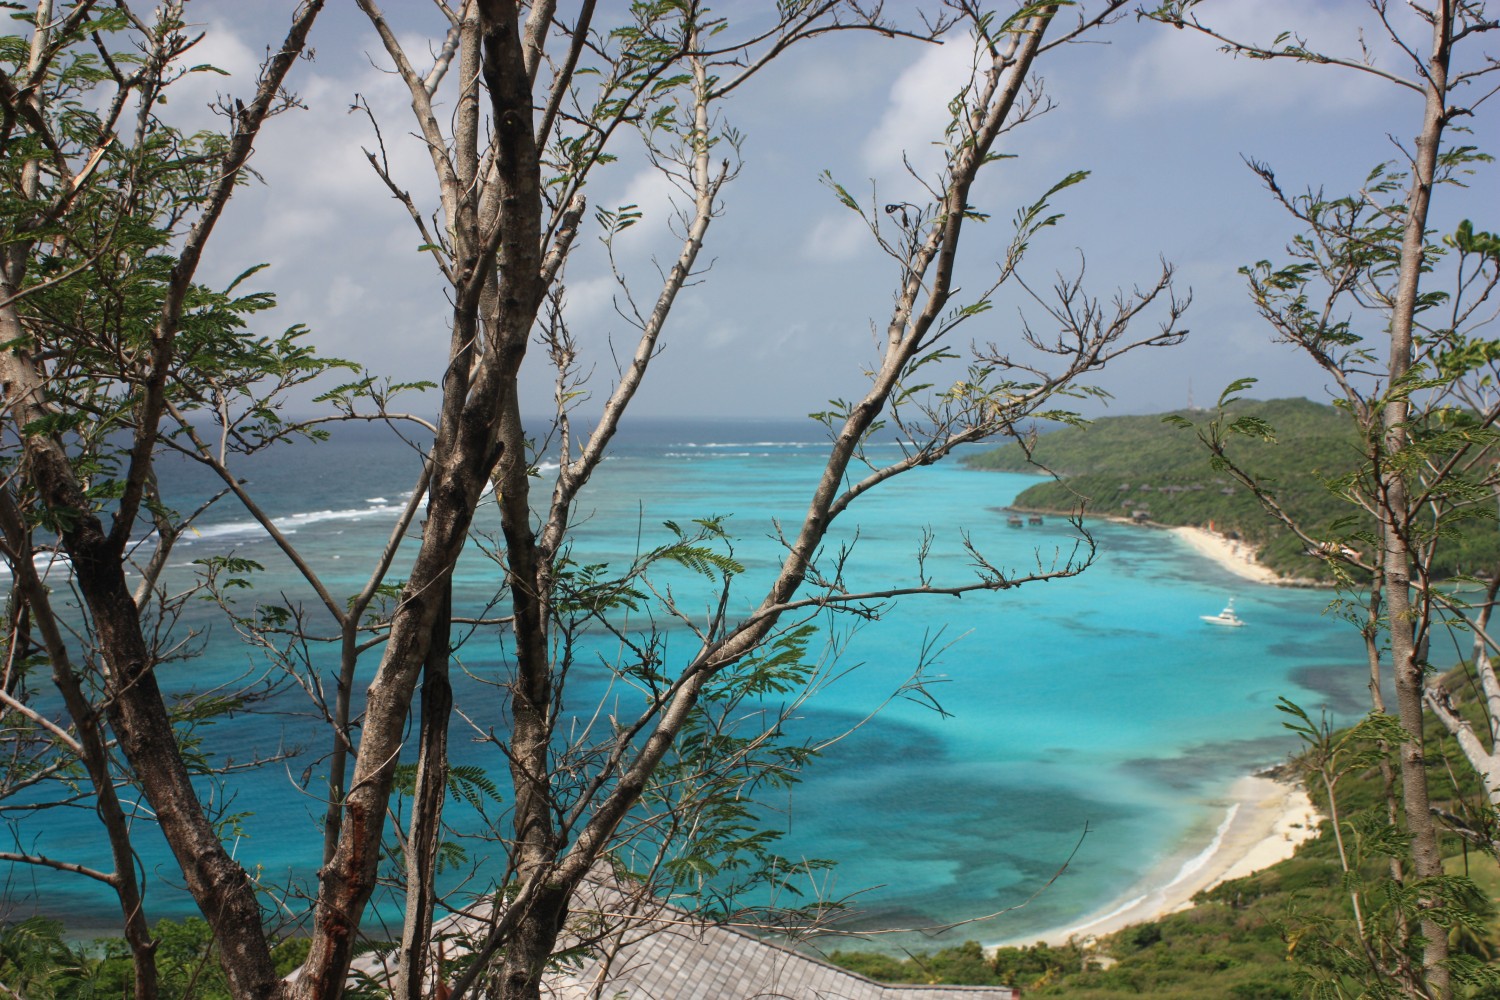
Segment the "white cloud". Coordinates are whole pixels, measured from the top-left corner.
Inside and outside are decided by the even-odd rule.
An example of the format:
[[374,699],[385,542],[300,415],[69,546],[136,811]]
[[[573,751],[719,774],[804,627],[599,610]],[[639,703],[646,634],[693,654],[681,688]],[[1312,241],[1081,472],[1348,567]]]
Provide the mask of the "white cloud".
[[966,40],[956,38],[946,44],[924,48],[920,57],[899,75],[889,90],[889,105],[879,123],[862,145],[862,154],[866,167],[878,178],[888,182],[906,175],[906,162],[924,179],[934,173],[943,164],[943,150],[933,143],[942,137],[934,125],[946,120],[948,103],[972,77],[974,52]]
[[871,244],[870,232],[863,220],[851,211],[843,210],[835,214],[827,214],[818,220],[804,242],[802,255],[805,259],[824,263],[852,260]]
[[306,205],[297,205],[284,208],[278,208],[262,216],[256,228],[255,241],[265,249],[293,250],[310,238],[324,236],[338,224],[338,217],[330,211]]
[[[1131,359],[1100,381],[1120,395],[1119,409],[1148,409],[1181,398],[1189,369],[1200,400],[1237,375],[1261,374],[1266,395],[1322,386],[1274,347],[1245,300],[1232,264],[1276,253],[1286,234],[1236,155],[1243,150],[1275,163],[1292,186],[1355,175],[1389,151],[1384,136],[1412,119],[1384,113],[1391,86],[1344,70],[1232,60],[1201,35],[1127,20],[1108,31],[1112,46],[1078,45],[1050,54],[1044,67],[1061,107],[1006,142],[1022,158],[999,164],[972,199],[996,221],[964,235],[962,281],[977,288],[1004,247],[1010,215],[1071,168],[1094,168],[1094,179],[1053,199],[1070,223],[1033,242],[1030,276],[1076,267],[1075,243],[1088,248],[1092,287],[1101,292],[1152,271],[1157,247],[1183,262],[1182,279],[1199,293],[1188,322],[1198,331],[1186,347]],[[947,102],[969,78],[970,44],[958,35],[942,47],[847,42],[811,45],[735,96],[728,115],[749,132],[744,175],[724,192],[728,211],[710,233],[701,263],[719,262],[707,279],[684,290],[668,328],[643,410],[799,412],[821,399],[859,389],[859,361],[869,353],[868,317],[883,323],[891,274],[855,215],[843,210],[814,180],[826,168],[864,201],[874,174],[880,203],[927,200],[904,169],[903,151],[928,173],[937,166]],[[421,238],[359,152],[376,142],[368,120],[345,110],[356,92],[368,98],[380,119],[394,173],[429,219],[437,205],[430,158],[414,127],[405,86],[370,62],[385,63],[377,41],[352,6],[331,7],[319,25],[320,61],[297,64],[290,82],[310,106],[268,122],[253,164],[268,180],[239,191],[210,250],[208,282],[268,259],[275,266],[254,284],[281,291],[283,307],[263,320],[270,327],[305,321],[326,353],[357,358],[378,371],[434,377],[440,373],[448,309],[432,261],[414,251]],[[684,197],[640,158],[633,136],[621,134],[615,151],[624,157],[594,177],[587,190],[591,211],[567,271],[569,318],[599,394],[612,380],[615,354],[632,350],[636,334],[611,307],[618,292],[598,245],[591,210],[636,203],[645,216],[620,242],[620,257],[644,311],[661,288],[657,264],[668,266],[682,245],[667,224]],[[186,80],[166,113],[200,115],[217,90],[246,97],[266,42],[279,40],[286,14],[240,0],[197,0],[240,35],[216,23],[195,60],[216,62],[237,75]],[[1284,26],[1300,28],[1312,44],[1357,52],[1356,16],[1365,6],[1345,0],[1249,0],[1203,6],[1230,29],[1267,40]],[[544,353],[534,350],[527,392],[544,404],[550,389]],[[433,5],[391,4],[391,16],[434,18]],[[1009,307],[988,320],[998,336],[1012,326]],[[411,40],[413,56],[424,63],[427,45]],[[1382,66],[1400,67],[1388,51],[1379,52]],[[1492,135],[1494,115],[1475,120]]]
[[368,300],[370,290],[346,275],[341,274],[334,276],[328,287],[324,301],[330,316],[342,316],[357,309]]
[[599,270],[592,270],[583,277],[576,277],[570,272],[566,277],[565,315],[570,328],[576,337],[598,336],[624,323],[616,313],[614,302],[620,290],[612,276]]
[[740,337],[740,331],[737,326],[732,324],[718,323],[709,326],[699,332],[700,347],[715,350],[726,348],[735,343]]
[[[641,220],[617,239],[617,247],[637,247],[644,240],[657,237],[664,232],[669,221],[677,215],[677,204],[691,204],[686,195],[679,191],[670,178],[654,168],[646,167],[632,175],[611,203],[594,206],[611,210],[632,205],[641,213]],[[681,236],[681,226],[676,226],[675,231]]]
[[[1169,106],[1194,105],[1253,115],[1277,115],[1296,108],[1315,109],[1318,114],[1371,106],[1390,95],[1390,84],[1366,73],[1278,60],[1275,65],[1223,52],[1214,40],[1191,29],[1173,30],[1159,25],[1143,25],[1150,35],[1146,44],[1137,47],[1120,77],[1100,81],[1100,95],[1106,108],[1117,115],[1150,114]],[[1370,44],[1375,64],[1392,73],[1409,74],[1411,63],[1363,22],[1361,5],[1341,4],[1322,6],[1301,0],[1259,0],[1252,4],[1223,4],[1205,8],[1201,21],[1226,37],[1252,44],[1271,45],[1282,31],[1291,31],[1312,50],[1359,59],[1361,38]]]
[[194,109],[186,118],[202,118],[193,124],[207,128],[214,127],[208,108],[220,95],[237,91],[244,95],[253,87],[262,58],[226,25],[217,21],[211,21],[203,26],[189,26],[189,32],[200,31],[204,36],[184,57],[185,66],[210,65],[228,76],[209,71],[190,73],[172,86],[170,96],[173,105]]

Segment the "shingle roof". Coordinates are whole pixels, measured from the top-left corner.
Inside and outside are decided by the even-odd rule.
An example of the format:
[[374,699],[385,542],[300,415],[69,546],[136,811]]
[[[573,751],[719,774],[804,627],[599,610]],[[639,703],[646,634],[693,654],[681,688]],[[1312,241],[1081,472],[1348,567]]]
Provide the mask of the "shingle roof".
[[[683,910],[650,899],[642,913],[640,897],[629,897],[609,882],[588,882],[574,898],[564,946],[575,947],[603,920],[615,928],[590,948],[583,962],[547,973],[541,994],[549,1000],[1017,1000],[1019,992],[1007,987],[935,985],[898,985],[878,983],[803,952],[734,927],[704,922]],[[483,939],[487,922],[486,909],[480,908],[444,920],[433,936],[443,939],[450,959],[461,941]],[[368,957],[359,963],[366,974],[383,979],[380,959]]]
[[[1014,1000],[1020,993],[1003,987],[880,984],[812,956],[729,927],[687,923],[666,923],[634,943],[625,945],[611,960],[591,959],[579,970],[549,979],[550,995],[559,1000],[583,1000],[595,996],[625,1000],[833,1000]],[[602,978],[607,985],[602,991],[593,991]]]

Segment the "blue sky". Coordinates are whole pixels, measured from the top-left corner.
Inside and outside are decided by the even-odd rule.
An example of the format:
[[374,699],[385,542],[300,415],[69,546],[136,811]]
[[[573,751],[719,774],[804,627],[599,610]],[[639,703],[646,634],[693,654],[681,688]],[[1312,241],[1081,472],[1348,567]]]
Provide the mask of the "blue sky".
[[[1233,378],[1258,377],[1256,395],[1325,397],[1323,378],[1288,347],[1275,344],[1244,294],[1238,266],[1278,255],[1293,231],[1241,159],[1268,161],[1288,189],[1356,190],[1372,165],[1395,156],[1420,124],[1421,97],[1361,73],[1229,58],[1202,36],[1130,18],[1038,65],[1056,109],[1008,136],[1007,159],[977,190],[975,202],[994,219],[965,233],[963,278],[976,286],[1009,237],[1008,219],[1071,170],[1090,170],[1089,180],[1060,194],[1053,204],[1067,218],[1035,242],[1021,273],[1036,288],[1087,259],[1087,287],[1101,298],[1154,278],[1161,257],[1176,265],[1179,288],[1193,291],[1186,344],[1127,356],[1094,380],[1114,397],[1107,413],[1149,412],[1211,401]],[[726,190],[704,254],[714,265],[680,300],[637,412],[656,416],[798,416],[858,392],[891,299],[894,268],[818,178],[826,169],[860,199],[881,204],[919,199],[901,157],[926,168],[970,47],[960,34],[941,46],[852,34],[807,42],[733,96],[723,112],[745,135],[742,173]],[[252,262],[271,262],[260,283],[280,294],[276,324],[307,323],[319,348],[400,378],[437,377],[447,339],[443,290],[410,221],[366,165],[360,147],[374,145],[369,121],[346,112],[356,92],[376,110],[398,175],[428,212],[436,203],[425,152],[413,137],[403,89],[365,19],[349,0],[331,0],[313,35],[316,58],[293,71],[293,87],[309,107],[272,120],[252,164],[266,179],[237,195],[208,261],[210,276],[230,276]],[[1379,66],[1410,71],[1378,37],[1366,5],[1358,0],[1221,0],[1201,5],[1202,16],[1238,35],[1265,41],[1289,29],[1332,51],[1356,55],[1362,31]],[[190,118],[216,90],[245,94],[261,52],[279,37],[292,4],[283,0],[196,0],[188,16],[208,32],[198,55],[233,74],[191,79],[173,99]],[[627,155],[589,185],[592,207],[639,204],[646,216],[622,246],[638,295],[654,298],[652,255],[671,260],[677,243],[666,231],[670,190],[638,157]],[[613,351],[630,352],[631,330],[612,313],[613,288],[590,232],[567,274],[572,325],[592,360],[596,399],[607,392]],[[1449,230],[1462,216],[1495,230],[1492,168],[1468,192],[1440,192],[1436,224]],[[1003,292],[960,341],[1013,343],[1027,302],[1019,287]],[[388,11],[414,55],[441,26],[430,2],[387,0]],[[527,370],[528,410],[545,410],[552,385],[538,350]],[[1486,105],[1470,124],[1481,147],[1495,136],[1495,109]],[[763,19],[763,4],[747,0],[722,6],[731,18]]]

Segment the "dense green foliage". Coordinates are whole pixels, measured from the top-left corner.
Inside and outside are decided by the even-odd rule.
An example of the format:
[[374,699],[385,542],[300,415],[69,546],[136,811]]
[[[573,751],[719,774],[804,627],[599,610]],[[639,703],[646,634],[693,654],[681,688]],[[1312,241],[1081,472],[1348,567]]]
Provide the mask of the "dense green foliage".
[[[1040,481],[1017,496],[1015,508],[1028,511],[1069,512],[1081,508],[1094,515],[1129,517],[1143,511],[1152,524],[1207,527],[1258,547],[1261,562],[1285,577],[1327,580],[1332,575],[1324,561],[1307,556],[1305,545],[1267,512],[1254,494],[1212,466],[1209,452],[1192,431],[1173,424],[1175,417],[1203,426],[1212,416],[1204,411],[1180,410],[1169,414],[1107,417],[1081,427],[1067,427],[1038,436],[1029,456],[1019,443],[966,458],[970,468],[1014,472],[1051,471],[1057,478]],[[1360,445],[1351,421],[1336,408],[1302,399],[1232,402],[1225,412],[1232,419],[1247,417],[1262,421],[1271,429],[1271,440],[1237,435],[1228,445],[1235,462],[1256,476],[1293,518],[1318,538],[1346,538],[1363,526],[1350,521],[1351,506],[1335,491],[1340,479],[1355,474],[1362,462]],[[1471,568],[1493,564],[1500,551],[1495,532],[1475,523],[1463,537],[1447,537],[1434,567],[1436,577],[1450,577]]]
[[[1199,897],[1198,905],[1156,921],[1133,925],[1106,940],[1097,952],[1072,944],[1000,948],[990,957],[974,942],[902,960],[874,953],[840,952],[832,956],[837,963],[884,982],[1018,985],[1026,996],[1052,996],[1076,1000],[1121,1000],[1143,996],[1200,1000],[1291,1000],[1308,995],[1296,965],[1289,960],[1288,917],[1294,906],[1303,920],[1311,914],[1338,917],[1342,901],[1334,843],[1325,826],[1323,835],[1303,846],[1297,856],[1248,878],[1226,883]],[[1493,896],[1500,883],[1494,859],[1471,853],[1452,857],[1454,873],[1467,872]],[[1498,943],[1493,930],[1486,936],[1466,938],[1460,943],[1479,959],[1494,960]],[[1472,998],[1500,998],[1500,992],[1470,993]]]
[[[35,917],[0,926],[0,995],[24,997],[28,1000],[91,1000],[95,998],[127,998],[132,995],[133,973],[129,951],[122,939],[108,939],[83,945],[66,940],[61,922]],[[231,990],[216,958],[217,947],[208,924],[197,917],[178,922],[163,919],[153,927],[163,1000],[230,1000]],[[308,940],[288,937],[272,950],[278,974],[287,975],[298,967],[307,954]]]

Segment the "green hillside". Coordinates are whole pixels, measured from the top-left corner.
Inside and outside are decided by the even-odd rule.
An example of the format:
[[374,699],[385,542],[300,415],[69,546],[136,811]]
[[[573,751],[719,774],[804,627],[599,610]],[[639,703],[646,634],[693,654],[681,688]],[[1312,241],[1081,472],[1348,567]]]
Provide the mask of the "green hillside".
[[[1254,495],[1211,465],[1209,453],[1193,432],[1168,421],[1173,415],[1203,426],[1213,415],[1204,411],[1177,410],[1170,414],[1111,417],[1043,434],[1035,441],[1032,462],[1015,442],[964,460],[973,469],[1035,473],[1049,469],[1058,479],[1043,479],[1020,494],[1014,504],[1017,509],[1051,512],[1085,511],[1094,515],[1129,517],[1137,515],[1158,525],[1207,527],[1258,546],[1262,563],[1288,578],[1328,579],[1331,575],[1325,563],[1307,556],[1300,541],[1266,513]],[[1346,522],[1354,508],[1331,493],[1325,484],[1355,471],[1361,463],[1357,440],[1348,417],[1332,407],[1301,399],[1242,401],[1228,407],[1231,415],[1257,417],[1275,429],[1273,443],[1237,435],[1230,446],[1233,459],[1269,486],[1283,507],[1320,538],[1344,537],[1364,526]],[[1477,523],[1465,538],[1448,538],[1438,563],[1439,575],[1451,576],[1467,567],[1490,564],[1500,553],[1493,526]]]

